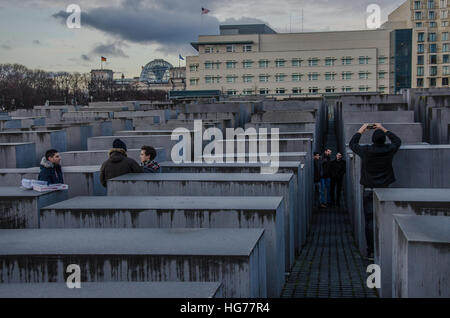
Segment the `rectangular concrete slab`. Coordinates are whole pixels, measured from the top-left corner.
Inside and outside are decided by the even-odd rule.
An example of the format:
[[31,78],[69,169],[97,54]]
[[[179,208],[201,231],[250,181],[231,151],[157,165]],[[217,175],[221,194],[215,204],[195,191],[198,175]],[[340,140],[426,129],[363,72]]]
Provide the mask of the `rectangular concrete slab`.
[[450,218],[442,216],[422,216],[394,215],[393,256],[393,268],[392,291],[393,297],[422,298],[450,298]]
[[381,269],[381,288],[380,293],[382,297],[392,297],[392,269],[393,229],[392,227],[394,214],[415,215],[431,215],[450,216],[450,189],[410,188],[387,188],[383,189],[375,189],[374,194],[374,236],[375,248],[374,255],[376,264],[380,265]]
[[42,207],[68,199],[67,191],[57,191],[39,192],[32,190],[27,190],[16,187],[10,187],[0,186],[0,229],[39,228],[39,212]]
[[0,168],[28,168],[34,166],[36,162],[36,147],[35,143],[0,143]]
[[273,174],[235,173],[160,173],[158,174],[129,174],[108,180],[107,188],[108,196],[141,196],[145,195],[154,196],[203,196],[207,195],[222,196],[283,196],[285,209],[285,222],[286,264],[286,271],[288,271],[293,264],[294,258],[295,220],[294,216],[295,210],[295,191],[294,177],[293,173]]
[[263,229],[45,229],[33,230],[0,230],[0,263],[2,267],[0,272],[2,283],[22,283],[65,282],[65,269],[70,264],[78,264],[81,269],[81,280],[87,282],[116,281],[222,281],[224,288],[223,297],[267,297],[266,280],[266,262]]
[[267,284],[269,297],[280,297],[282,288],[284,284],[285,258],[284,227],[284,214],[283,197],[229,197],[225,196],[191,197],[158,197],[142,196],[136,197],[110,196],[108,197],[77,197],[42,209],[40,215],[40,228],[202,228],[264,228],[267,260]]
[[[418,123],[399,123],[383,122],[383,126],[394,133],[402,140],[402,144],[407,144],[422,143],[422,124]],[[344,123],[344,129],[345,143],[349,143],[353,135],[356,133],[363,123]],[[372,144],[371,137],[372,139],[373,130],[369,130],[363,134],[360,140],[360,144]]]
[[[108,158],[109,150],[90,150],[88,151],[76,151],[66,152],[60,153],[62,160],[62,164],[66,166],[79,166],[102,165]],[[127,149],[127,156],[139,162],[140,162],[140,154],[141,148],[137,149]],[[163,148],[155,148],[157,155],[155,159],[157,162],[166,161],[166,150]]]
[[11,284],[0,284],[0,298],[222,298],[222,284],[219,282],[101,282],[97,283],[87,282],[81,282],[81,288],[68,288],[66,283],[33,283]]

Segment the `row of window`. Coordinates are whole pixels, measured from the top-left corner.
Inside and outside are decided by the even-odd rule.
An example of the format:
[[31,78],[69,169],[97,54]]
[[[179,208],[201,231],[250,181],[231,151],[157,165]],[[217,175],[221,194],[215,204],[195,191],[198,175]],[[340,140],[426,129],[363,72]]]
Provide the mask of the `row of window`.
[[[438,55],[429,55],[428,63],[431,64],[438,64]],[[449,64],[450,62],[450,54],[443,54],[442,57],[442,64]],[[417,58],[417,64],[420,65],[424,65],[425,57],[424,55],[418,55]]]
[[[437,66],[430,66],[429,69],[429,76],[437,76],[438,70]],[[450,66],[443,66],[442,69],[442,75],[450,75]],[[418,66],[417,69],[417,76],[424,76],[424,67],[422,66]]]
[[[276,88],[275,90],[271,90],[267,88],[260,88],[257,90],[249,88],[247,89],[243,89],[242,92],[243,95],[255,95],[257,91],[257,93],[261,95],[274,94],[308,94],[329,93],[333,93],[339,90],[335,87],[329,86],[331,87],[326,87],[322,90],[317,87],[308,87],[308,89],[303,89],[299,87],[293,88],[289,91],[285,88]],[[342,86],[341,89],[342,92],[353,92],[351,91],[367,92],[371,91],[371,87],[362,85],[357,88],[358,89],[348,86]],[[230,89],[226,91],[228,95],[236,95],[240,93],[235,89]],[[381,93],[385,92],[386,88],[385,86],[380,86],[378,89]]]
[[[237,52],[236,47],[236,45],[232,44],[234,45],[227,45],[226,48],[226,52],[228,53],[232,53]],[[242,51],[239,52],[252,52],[252,45],[247,44],[242,46]],[[209,54],[214,53],[214,47],[210,46],[206,46],[204,49],[204,53]],[[219,53],[220,52],[217,48],[215,53]]]
[[[428,16],[427,14],[428,20],[433,20],[437,19],[437,15],[436,11],[428,11]],[[414,18],[415,16],[415,20],[420,20],[424,19],[424,13],[421,11],[415,11]],[[447,19],[448,17],[448,10],[440,10],[440,19]]]
[[[430,42],[435,42],[438,40],[437,37],[437,33],[435,32],[429,32],[427,41]],[[425,32],[418,32],[417,35],[418,38],[417,39],[418,42],[424,42],[425,40]],[[441,41],[448,41],[449,39],[449,32],[443,32],[441,35]]]
[[[215,62],[211,61],[207,61],[203,64],[205,69],[219,69],[222,62],[218,61]],[[324,66],[335,66],[337,58],[332,57],[328,57],[324,59]],[[367,56],[360,56],[358,59],[358,65],[368,65],[371,58]],[[299,58],[295,58],[290,61],[290,67],[301,67],[303,60]],[[319,66],[320,58],[309,58],[307,61],[309,67]],[[253,68],[255,61],[249,60],[245,60],[238,63],[242,63],[242,68]],[[287,66],[287,60],[283,59],[278,59],[274,61],[275,63],[275,67],[279,68]],[[257,62],[259,68],[269,68],[269,64],[273,61],[266,60],[260,60]],[[341,60],[342,65],[352,65],[353,57],[342,57]],[[227,69],[232,69],[236,68],[238,61],[226,61],[225,65]],[[190,64],[190,71],[195,72],[199,70],[199,64]],[[378,57],[378,64],[385,64],[387,57]]]
[[[435,43],[433,43],[428,45],[428,53],[438,53],[438,45]],[[450,43],[443,43],[442,46],[441,52],[450,52]],[[425,53],[425,45],[420,43],[417,46],[417,53]]]
[[[221,76],[211,76],[205,76],[205,83],[207,84],[220,83]],[[295,73],[291,75],[291,82],[300,82],[305,74]],[[353,72],[341,72],[341,80],[353,80]],[[321,74],[314,72],[307,74],[308,81],[314,81],[319,80],[319,77]],[[336,80],[337,73],[333,72],[328,72],[324,74],[324,80]],[[266,74],[261,74],[257,76],[260,83],[265,83],[269,82],[270,75]],[[254,75],[248,74],[242,76],[243,83],[250,83],[254,82]],[[226,75],[226,83],[236,83],[239,77],[236,75]],[[274,75],[276,82],[285,82],[288,76],[289,75],[283,74]],[[363,80],[368,80],[370,72],[365,71],[358,73],[358,79]],[[199,78],[190,78],[190,85],[199,85]],[[377,78],[384,79],[387,73],[386,71],[380,71]]]
[[[417,10],[427,7],[425,8],[429,9],[435,9],[436,7],[437,1],[433,0],[423,1],[418,0],[414,1],[414,9]],[[442,8],[447,8],[448,1],[446,0],[439,0],[439,7]]]
[[[436,87],[437,85],[437,78],[429,78],[428,81],[429,87]],[[449,86],[449,77],[445,77],[441,79],[441,85],[444,86]],[[423,79],[425,78],[417,78],[417,87],[424,87],[425,80]]]
[[[423,22],[416,22],[415,24],[416,28],[424,28],[427,24],[429,28],[437,28],[437,23],[434,21],[430,21],[425,23]],[[441,27],[448,27],[449,25],[449,21],[441,21]]]

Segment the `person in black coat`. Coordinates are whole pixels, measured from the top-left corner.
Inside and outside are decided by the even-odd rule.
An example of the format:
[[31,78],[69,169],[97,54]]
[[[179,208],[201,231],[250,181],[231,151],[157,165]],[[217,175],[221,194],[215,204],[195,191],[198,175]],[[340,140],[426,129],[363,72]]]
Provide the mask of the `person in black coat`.
[[[385,188],[395,181],[395,177],[392,165],[393,158],[401,145],[401,139],[393,133],[385,129],[380,123],[375,123],[371,129],[375,129],[372,138],[373,145],[358,145],[362,134],[368,129],[368,124],[364,124],[352,138],[349,144],[350,149],[359,156],[361,157],[361,173],[360,184],[364,186],[363,199],[363,203],[365,219],[365,227],[368,257],[373,258],[374,245],[373,228],[373,188]],[[390,139],[391,143],[386,144],[386,136]]]
[[46,151],[45,156],[41,159],[40,166],[40,172],[38,178],[38,180],[42,181],[46,181],[49,185],[52,184],[62,184],[64,183],[61,165],[61,157],[56,149],[51,149]]
[[328,148],[327,148],[324,153],[323,157],[321,160],[322,173],[320,183],[321,181],[321,200],[320,198],[321,203],[320,207],[325,208],[327,204],[331,205],[331,158],[332,150]]
[[320,159],[320,155],[318,152],[314,152],[314,160],[313,158],[314,166],[314,192],[315,190],[314,197],[314,205],[315,207],[319,207],[320,203],[321,189],[321,184],[320,180],[322,176],[322,163]]
[[342,189],[343,179],[346,172],[346,162],[342,159],[342,155],[339,151],[336,155],[336,159],[331,162],[331,195],[332,205],[340,206],[340,197]]
[[125,143],[119,139],[115,139],[113,142],[113,148],[110,150],[108,155],[109,157],[102,165],[100,171],[100,181],[103,186],[107,188],[107,180],[126,174],[131,173],[143,173],[143,170],[136,161],[132,159],[127,157],[127,148]]

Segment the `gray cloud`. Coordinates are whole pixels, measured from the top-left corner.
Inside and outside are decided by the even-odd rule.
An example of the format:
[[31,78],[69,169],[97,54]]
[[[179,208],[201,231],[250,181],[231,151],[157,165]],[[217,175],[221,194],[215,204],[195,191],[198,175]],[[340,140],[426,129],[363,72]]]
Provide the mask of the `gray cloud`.
[[125,54],[121,47],[126,47],[128,46],[124,43],[120,41],[115,41],[117,42],[106,44],[100,44],[95,47],[94,48],[91,53],[91,55],[102,55],[112,57],[117,57],[128,58],[129,56]]
[[1,48],[5,50],[11,50],[12,48],[10,45],[6,44],[1,44],[0,47]]
[[40,45],[42,43],[38,40],[33,40],[32,43],[36,45]]
[[86,61],[90,61],[91,59],[88,55],[84,54],[82,54],[81,57],[82,60]]

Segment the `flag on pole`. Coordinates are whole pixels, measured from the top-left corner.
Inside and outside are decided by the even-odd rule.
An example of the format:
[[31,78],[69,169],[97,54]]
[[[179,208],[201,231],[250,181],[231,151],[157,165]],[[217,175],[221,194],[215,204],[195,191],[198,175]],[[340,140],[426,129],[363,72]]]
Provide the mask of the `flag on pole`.
[[179,58],[180,60],[184,60],[184,58],[180,55],[182,54],[179,54]]
[[211,11],[210,10],[202,7],[201,10],[201,14],[207,14]]
[[105,57],[101,56],[101,60],[102,62],[106,62],[107,59]]

